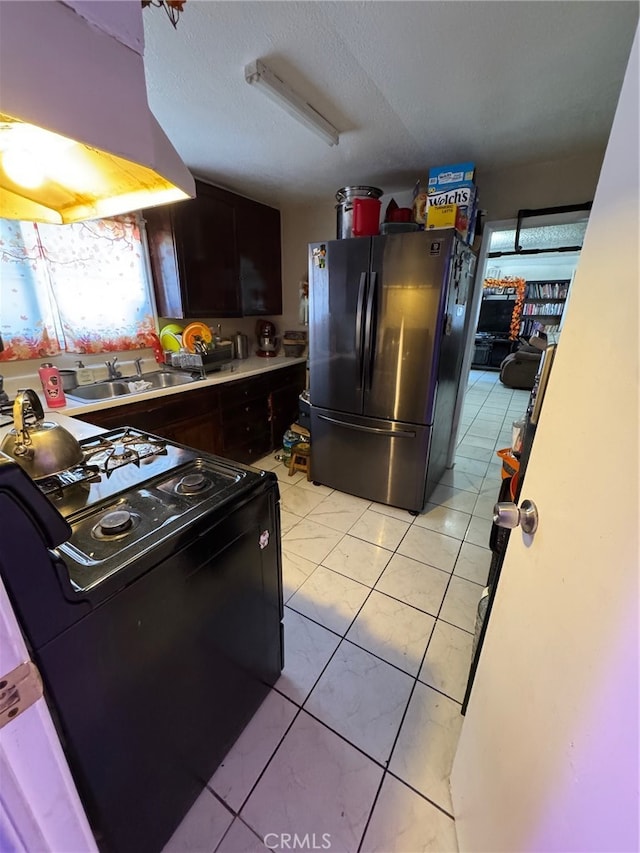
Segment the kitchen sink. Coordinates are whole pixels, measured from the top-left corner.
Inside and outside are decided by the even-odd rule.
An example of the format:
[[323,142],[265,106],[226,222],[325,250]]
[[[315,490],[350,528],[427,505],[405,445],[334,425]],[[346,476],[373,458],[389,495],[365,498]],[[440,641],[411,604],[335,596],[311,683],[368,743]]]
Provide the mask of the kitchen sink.
[[179,386],[193,382],[194,378],[190,373],[162,371],[157,371],[137,376],[127,377],[121,380],[102,381],[89,385],[79,386],[66,394],[68,398],[84,401],[98,401],[128,395],[134,395],[143,391],[130,391],[128,383],[143,381],[151,384],[152,388],[143,390],[149,390]]
[[130,393],[128,386],[124,381],[104,381],[89,385],[79,386],[71,391],[66,392],[66,396],[70,398],[86,401],[94,401],[114,398]]
[[[190,383],[194,381],[194,377],[189,373],[169,371],[157,371],[144,374],[140,377],[143,381],[150,382],[154,388],[168,388]],[[139,381],[137,376],[130,381]]]

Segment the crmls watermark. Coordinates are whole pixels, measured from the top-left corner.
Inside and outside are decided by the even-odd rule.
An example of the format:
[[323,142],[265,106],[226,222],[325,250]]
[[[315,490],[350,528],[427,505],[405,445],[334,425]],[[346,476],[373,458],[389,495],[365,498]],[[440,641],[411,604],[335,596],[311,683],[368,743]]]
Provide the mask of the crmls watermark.
[[331,836],[328,832],[321,835],[314,833],[307,833],[302,835],[287,833],[269,833],[264,836],[263,841],[264,845],[269,849],[274,850],[328,850],[332,847],[331,840]]

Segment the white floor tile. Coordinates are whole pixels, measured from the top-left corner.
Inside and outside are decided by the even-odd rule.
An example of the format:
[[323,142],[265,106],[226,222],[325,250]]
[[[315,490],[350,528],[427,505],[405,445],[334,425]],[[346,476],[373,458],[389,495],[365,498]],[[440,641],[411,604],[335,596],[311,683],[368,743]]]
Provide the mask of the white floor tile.
[[335,491],[331,488],[320,484],[316,485],[311,481],[307,481],[306,479],[302,479],[296,484],[301,488],[303,488],[326,497],[331,494]]
[[328,665],[306,702],[304,708],[350,742],[381,763],[385,763],[389,757],[412,689],[413,679],[388,664],[349,642],[343,641]]
[[469,514],[454,510],[438,504],[427,503],[424,511],[414,519],[413,527],[422,527],[462,540],[464,537],[471,518]]
[[283,586],[283,597],[285,604],[297,590],[313,572],[317,568],[316,564],[297,555],[289,552],[284,546],[282,552]]
[[454,821],[414,791],[387,773],[385,778],[361,847],[361,853],[457,853],[458,849]]
[[488,463],[462,456],[456,456],[454,460],[455,464],[454,470],[460,470],[467,473],[478,474],[484,477],[487,472]]
[[493,441],[490,449],[476,446],[467,441],[466,438],[456,446],[456,455],[463,456],[488,463],[493,453]]
[[369,588],[351,579],[323,567],[319,566],[288,602],[291,608],[321,624],[338,634],[344,635],[369,593]]
[[483,479],[481,475],[471,473],[463,471],[457,467],[446,470],[440,479],[441,484],[450,486],[477,493],[480,490]]
[[304,517],[314,509],[319,504],[324,500],[324,496],[303,488],[299,485],[295,485],[290,488],[285,490],[281,495],[281,509],[297,516]]
[[392,773],[450,813],[452,808],[449,786],[449,779],[462,721],[459,704],[417,681],[389,766]]
[[298,707],[275,691],[271,691],[239,737],[209,782],[209,787],[229,805],[233,811],[238,812],[290,725],[298,711]]
[[434,617],[384,594],[374,591],[367,600],[347,633],[346,638],[413,676],[417,676],[435,621]]
[[345,533],[355,524],[368,507],[370,502],[354,496],[334,491],[331,495],[325,498],[310,514],[310,519],[338,531]]
[[483,586],[452,575],[439,615],[439,618],[465,630],[474,632],[478,604],[483,590]]
[[462,703],[469,675],[474,635],[439,619],[436,623],[419,676],[420,681],[439,690],[456,701]]
[[163,853],[212,853],[233,821],[233,815],[209,790],[205,788],[163,849]]
[[492,521],[478,516],[472,516],[465,535],[465,540],[473,544],[485,548],[489,546],[489,539]]
[[284,608],[285,667],[275,687],[299,705],[303,704],[321,673],[340,642],[339,636],[289,608]]
[[460,550],[454,569],[454,576],[458,576],[474,582],[482,586],[486,586],[490,566],[492,558],[492,553],[489,549],[465,542]]
[[476,495],[450,486],[438,485],[429,497],[429,502],[433,504],[439,504],[449,508],[468,513],[471,513],[476,501]]
[[265,853],[268,849],[258,837],[237,817],[219,845],[216,849],[215,853]]
[[296,554],[315,563],[320,563],[342,538],[342,534],[326,526],[305,518],[292,529],[284,535],[282,542],[283,549],[286,549],[289,554]]
[[413,517],[406,509],[377,503],[371,503],[369,507],[371,511],[380,513],[412,524]]
[[400,555],[394,555],[375,587],[378,591],[383,592],[434,616],[438,614],[450,576],[445,572],[425,564]]
[[283,535],[289,531],[298,523],[302,520],[301,516],[296,515],[281,508],[281,534]]
[[333,851],[357,851],[383,772],[382,768],[303,711],[294,723],[243,810],[242,818],[263,838],[268,833],[297,835],[314,834],[320,840],[326,832]]
[[493,517],[493,510],[498,498],[498,491],[494,493],[486,493],[479,495],[473,509],[473,514],[492,521]]
[[269,471],[277,469],[279,467],[284,467],[281,461],[275,458],[276,453],[272,453],[255,462],[255,463],[251,466],[260,470],[265,470]]
[[452,572],[461,546],[461,541],[456,539],[423,527],[414,526],[408,532],[397,549],[397,553],[415,560],[421,561],[444,571]]
[[349,534],[387,549],[392,549],[396,548],[409,528],[410,523],[385,515],[367,509],[349,530]]
[[293,475],[289,475],[288,469],[280,463],[276,468],[272,469],[280,482],[287,485],[294,485],[300,481],[306,479],[306,474],[300,471],[296,471]]
[[393,555],[393,552],[347,534],[323,561],[323,565],[331,569],[368,586],[373,587],[384,569]]
[[474,438],[485,438],[493,441],[497,440],[501,430],[501,424],[479,422],[475,420],[466,432],[469,439]]
[[492,450],[495,443],[495,437],[490,438],[490,437],[474,435],[468,432],[465,438],[466,444],[483,449]]

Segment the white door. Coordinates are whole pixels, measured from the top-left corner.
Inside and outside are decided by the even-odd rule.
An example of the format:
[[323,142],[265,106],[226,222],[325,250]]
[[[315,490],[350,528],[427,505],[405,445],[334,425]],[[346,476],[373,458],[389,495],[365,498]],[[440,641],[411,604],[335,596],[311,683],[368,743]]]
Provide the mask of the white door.
[[539,529],[532,539],[512,532],[452,773],[452,791],[460,851],[638,851],[638,624],[639,620],[638,391],[638,238],[639,230],[638,39],[636,35],[593,206],[563,330],[521,494],[539,507]]

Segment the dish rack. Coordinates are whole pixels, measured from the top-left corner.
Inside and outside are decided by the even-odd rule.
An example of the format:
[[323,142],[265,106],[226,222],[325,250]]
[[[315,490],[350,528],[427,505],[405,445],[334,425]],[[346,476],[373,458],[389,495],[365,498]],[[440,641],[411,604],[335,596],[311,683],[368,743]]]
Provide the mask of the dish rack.
[[195,353],[171,353],[171,366],[188,370],[203,370],[207,372],[218,370],[225,364],[230,363],[233,359],[233,345],[230,341],[229,343],[217,345],[214,350],[205,354]]

